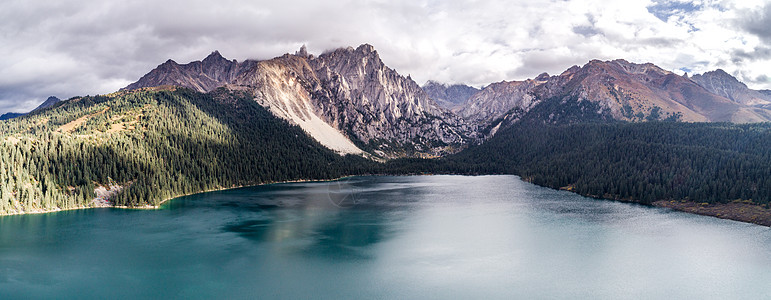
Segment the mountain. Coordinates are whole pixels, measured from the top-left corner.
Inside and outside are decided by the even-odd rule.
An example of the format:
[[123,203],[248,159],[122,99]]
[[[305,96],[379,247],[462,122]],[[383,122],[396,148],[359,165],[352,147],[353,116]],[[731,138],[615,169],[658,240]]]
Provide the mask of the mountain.
[[534,93],[534,88],[539,85],[543,84],[549,75],[541,75],[534,80],[516,81],[503,81],[490,84],[477,93],[473,95],[466,101],[465,106],[458,113],[463,117],[476,123],[488,124],[501,117],[513,109],[528,110],[536,103],[538,102]]
[[223,86],[233,90],[244,90],[250,92],[256,101],[278,116],[298,125],[325,146],[340,153],[367,153],[380,157],[388,158],[408,156],[434,156],[456,151],[475,138],[476,127],[436,104],[412,79],[402,76],[385,65],[373,47],[366,44],[355,49],[350,47],[333,50],[316,57],[308,54],[304,47],[294,55],[290,54],[264,61],[248,61],[241,63],[224,59],[216,51],[202,61],[181,65],[168,61],[124,89],[165,85],[183,86],[206,92]]
[[187,64],[179,64],[170,59],[136,81],[121,90],[132,90],[147,87],[153,87],[166,85],[187,87],[200,92],[209,92],[234,80],[237,76],[253,67],[257,62],[253,60],[247,60],[240,63],[235,60],[230,61],[221,56],[218,51],[214,51],[202,61],[194,61]]
[[385,154],[396,153],[400,156],[435,155],[454,151],[474,138],[476,128],[438,105],[411,78],[402,76],[384,64],[373,47],[366,44],[355,48],[342,48],[323,54],[309,62],[319,81],[320,89],[314,89],[313,98],[323,119],[355,139],[364,143],[366,147]]
[[0,115],[0,120],[6,120],[14,118],[21,116],[50,107],[61,101],[60,99],[54,96],[50,96],[41,104],[37,107],[31,111],[27,113],[11,113],[11,112]]
[[[315,57],[304,50],[263,61],[229,61],[215,51],[204,60],[181,65],[169,60],[125,89],[107,95],[78,97],[59,102],[54,98],[28,116],[0,123],[0,214],[28,213],[91,207],[157,207],[164,200],[191,193],[278,181],[336,178],[347,175],[438,173],[467,174],[515,174],[530,182],[596,197],[647,203],[686,203],[692,206],[741,204],[761,208],[771,202],[770,124],[641,122],[651,120],[720,121],[750,122],[770,119],[767,109],[745,105],[709,91],[690,78],[674,74],[651,64],[634,64],[622,60],[589,62],[553,76],[544,73],[533,79],[493,83],[470,96],[456,114],[438,104],[418,84],[385,65],[372,45],[334,49]],[[752,222],[771,219],[770,210],[760,218],[751,214],[732,218]]]
[[197,192],[279,181],[306,179],[327,179],[359,173],[373,162],[358,156],[340,156],[322,146],[298,128],[274,116],[245,93],[220,90],[204,94],[186,88],[162,87],[117,92],[107,95],[74,98],[26,117],[0,122],[0,181],[0,215],[7,214],[56,211],[60,209],[111,206],[157,206],[166,199]]
[[504,82],[492,84],[470,98],[459,112],[464,118],[492,126],[500,123],[495,120],[504,120],[510,123],[525,118],[534,108],[538,115],[530,114],[529,119],[549,123],[567,120],[578,122],[583,118],[611,119],[629,121],[664,120],[679,120],[693,122],[734,122],[738,123],[759,122],[771,120],[771,111],[738,103],[722,96],[714,94],[687,77],[674,74],[650,63],[642,64],[631,63],[624,60],[603,61],[593,60],[581,67],[574,66],[556,76],[541,75],[532,80]]
[[30,112],[40,111],[38,110],[40,110],[51,107],[60,102],[62,101],[58,98],[54,96],[49,96],[44,102]]
[[476,93],[480,91],[480,89],[462,84],[455,84],[451,85],[440,83],[435,81],[429,80],[422,88],[430,98],[442,107],[450,110],[455,111],[463,107],[467,99],[468,99]]
[[430,81],[421,88],[411,78],[402,76],[385,65],[372,45],[365,44],[355,48],[341,48],[325,52],[317,57],[308,54],[304,46],[294,54],[288,54],[268,60],[239,62],[225,59],[216,50],[203,60],[181,65],[169,60],[124,89],[169,85],[188,87],[201,92],[210,92],[220,87],[245,91],[275,115],[301,127],[323,145],[341,154],[352,153],[386,158],[436,156],[454,152],[493,134],[503,125],[507,126],[521,120],[553,124],[619,120],[625,121],[676,120],[692,122],[759,122],[771,120],[771,111],[765,108],[764,93],[751,90],[721,70],[690,78],[672,73],[650,63],[638,64],[619,59],[610,61],[593,60],[582,66],[574,66],[555,76],[544,73],[533,79],[492,83],[481,90],[463,85],[448,85]]
[[765,106],[771,104],[771,94],[765,93],[750,89],[743,83],[720,68],[716,70],[692,76],[691,79],[704,88],[713,93],[729,99],[738,103],[751,106]]

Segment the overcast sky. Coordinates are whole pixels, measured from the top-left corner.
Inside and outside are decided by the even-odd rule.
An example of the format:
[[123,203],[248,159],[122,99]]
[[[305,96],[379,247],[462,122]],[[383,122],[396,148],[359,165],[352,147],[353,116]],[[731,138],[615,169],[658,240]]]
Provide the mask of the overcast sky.
[[182,0],[174,1],[140,0],[125,1],[81,0],[40,1],[36,0],[3,0],[0,4],[0,111],[29,111],[51,95],[65,99],[73,96],[109,93],[127,85],[169,58],[181,63],[202,59],[216,48],[228,59],[267,59],[294,51],[305,43],[310,53],[318,54],[325,50],[368,43],[375,47],[386,64],[421,84],[430,79],[451,83],[464,83],[480,86],[499,81],[532,78],[543,72],[558,74],[573,65],[582,65],[592,59],[606,60],[620,58],[639,63],[651,62],[671,71],[697,73],[722,68],[755,89],[771,89],[771,0],[710,0],[696,1],[636,0],[578,0],[574,1],[518,0],[423,1],[419,0],[330,1],[308,0],[257,1],[251,0]]

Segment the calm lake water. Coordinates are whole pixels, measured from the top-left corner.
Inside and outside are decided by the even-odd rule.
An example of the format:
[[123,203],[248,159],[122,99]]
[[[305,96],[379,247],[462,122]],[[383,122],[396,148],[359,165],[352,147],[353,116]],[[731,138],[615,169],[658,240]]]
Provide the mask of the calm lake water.
[[143,298],[222,299],[256,298],[335,299],[532,299],[536,298],[673,299],[771,299],[771,230],[766,227],[630,204],[591,199],[526,183],[515,176],[421,176],[413,177],[356,177],[334,182],[277,184],[176,198],[157,211],[98,209],[62,212],[53,214],[0,217],[0,299],[63,298],[125,299]]

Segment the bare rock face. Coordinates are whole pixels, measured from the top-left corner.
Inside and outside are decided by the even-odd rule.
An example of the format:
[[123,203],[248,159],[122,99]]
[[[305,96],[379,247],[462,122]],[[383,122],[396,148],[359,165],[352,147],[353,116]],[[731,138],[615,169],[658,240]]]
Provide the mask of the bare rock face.
[[690,78],[709,91],[717,95],[724,97],[741,104],[752,106],[766,106],[771,104],[771,95],[762,93],[763,92],[750,89],[743,83],[721,69],[696,75]]
[[422,88],[430,98],[443,108],[448,109],[455,112],[461,109],[469,98],[481,90],[480,89],[462,84],[456,84],[450,85],[441,83],[434,81],[428,81]]
[[356,139],[381,152],[403,151],[437,155],[467,143],[474,135],[475,128],[450,112],[440,107],[413,81],[400,75],[394,70],[385,66],[372,46],[364,44],[355,49],[351,48],[339,49],[321,55],[309,61],[322,87],[314,93],[314,100],[323,118]]

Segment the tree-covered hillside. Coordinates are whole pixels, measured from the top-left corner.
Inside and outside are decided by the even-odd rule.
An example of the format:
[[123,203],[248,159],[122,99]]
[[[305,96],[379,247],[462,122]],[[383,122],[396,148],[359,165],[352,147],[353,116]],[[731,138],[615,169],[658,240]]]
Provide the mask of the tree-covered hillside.
[[771,124],[680,123],[670,122],[620,123],[549,125],[529,123],[519,123],[501,132],[485,143],[441,160],[402,160],[389,163],[391,172],[433,172],[475,174],[503,173],[520,175],[524,179],[540,185],[574,191],[580,194],[603,198],[649,203],[659,200],[689,200],[698,202],[723,203],[738,200],[749,200],[757,204],[768,205],[771,198]]
[[123,190],[110,199],[112,205],[125,206],[157,205],[160,201],[179,195],[214,189],[279,181],[303,179],[325,179],[359,173],[372,168],[372,163],[360,157],[338,155],[328,150],[306,135],[301,129],[275,117],[254,101],[240,94],[222,89],[206,94],[177,88],[160,89],[156,88],[132,92],[121,92],[109,95],[71,99],[52,108],[0,123],[0,214],[95,206],[95,188],[101,186],[123,186]]

